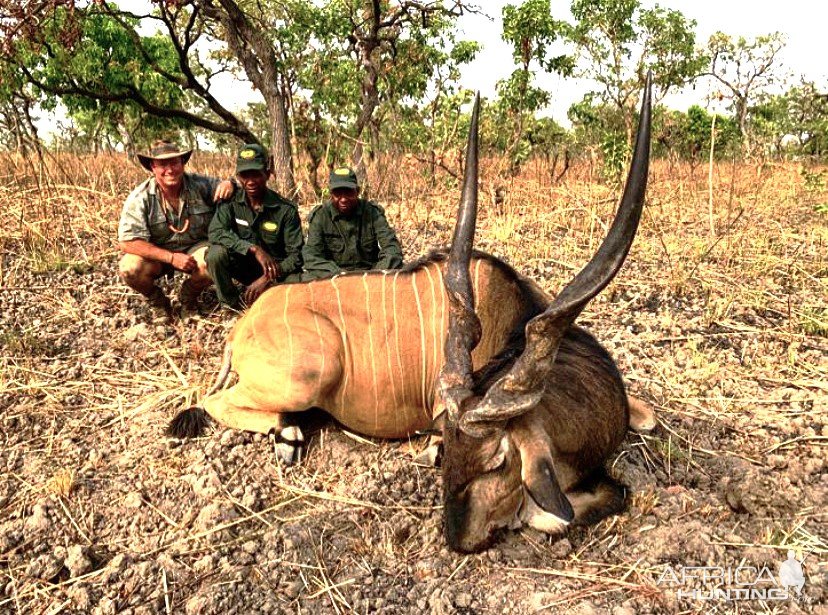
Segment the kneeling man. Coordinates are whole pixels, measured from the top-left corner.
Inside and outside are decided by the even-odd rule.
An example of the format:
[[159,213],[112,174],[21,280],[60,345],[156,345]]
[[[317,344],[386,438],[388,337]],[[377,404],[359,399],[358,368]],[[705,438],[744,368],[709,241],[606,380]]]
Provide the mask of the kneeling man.
[[[207,254],[207,266],[214,283],[219,300],[224,306],[238,310],[242,308],[242,301],[249,307],[273,282],[298,281],[302,267],[302,255],[303,239],[300,220],[296,206],[266,186],[271,170],[266,151],[259,144],[249,144],[242,148],[237,156],[236,178],[241,187],[236,189],[231,198],[219,205],[209,228],[210,247]],[[242,298],[232,280],[236,280],[247,287]]]
[[143,167],[152,173],[152,177],[143,182],[126,198],[121,215],[118,232],[119,246],[123,254],[119,263],[119,274],[126,284],[146,297],[156,322],[168,322],[171,316],[171,301],[155,283],[160,277],[180,271],[188,275],[181,288],[180,299],[184,311],[195,311],[199,294],[210,284],[204,259],[207,248],[207,232],[217,201],[232,194],[233,182],[185,172],[184,168],[193,150],[184,150],[172,142],[161,140],[154,142],[147,154],[138,154],[138,158]]

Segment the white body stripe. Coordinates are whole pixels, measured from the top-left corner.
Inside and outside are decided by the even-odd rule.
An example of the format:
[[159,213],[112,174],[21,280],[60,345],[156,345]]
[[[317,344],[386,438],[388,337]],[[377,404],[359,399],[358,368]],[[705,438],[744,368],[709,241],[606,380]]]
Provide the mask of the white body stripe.
[[336,284],[336,275],[332,278],[330,278],[330,282],[334,289],[338,305],[338,311],[341,325],[340,332],[345,356],[344,359],[344,367],[343,382],[341,386],[341,392],[339,405],[342,412],[345,408],[345,403],[344,401],[349,380],[350,370],[352,367],[350,359],[343,308],[339,289]]
[[[325,351],[324,342],[318,320],[318,314],[316,310],[314,293],[313,292],[314,284],[309,284],[309,290],[311,297],[311,308],[314,320],[314,324],[317,334],[319,342],[319,355],[321,358],[321,364],[319,368],[317,382],[317,387],[318,396],[322,391],[322,380],[325,368]],[[314,401],[318,401],[318,397]]]
[[432,408],[434,385],[437,379],[439,362],[438,353],[438,347],[440,334],[438,329],[437,314],[437,304],[434,281],[431,274],[430,266],[426,266],[424,270],[428,276],[431,294],[431,316],[432,342],[432,357],[431,366],[432,370],[431,377],[428,379],[429,385],[428,389],[429,393],[428,398],[424,399],[424,405],[430,412]]
[[416,282],[416,271],[411,276],[419,320],[420,342],[421,370],[421,396],[420,401],[424,403],[426,396],[426,358],[425,335],[422,309],[418,290]]
[[368,332],[368,341],[371,364],[371,371],[373,386],[373,391],[375,403],[375,426],[378,426],[379,418],[379,402],[377,380],[377,372],[375,360],[375,353],[372,330],[372,323],[370,299],[369,287],[367,281],[367,272],[362,275],[363,288],[365,293],[366,324]]
[[385,338],[385,346],[388,372],[388,377],[391,388],[392,396],[394,402],[394,406],[398,408],[395,380],[392,365],[390,343],[388,333],[389,328],[388,323],[386,296],[387,272],[385,269],[383,272],[381,297],[382,307],[382,319]]
[[284,325],[287,331],[288,351],[289,363],[288,370],[287,397],[290,398],[292,394],[293,378],[294,352],[293,347],[292,331],[288,316],[289,299],[291,287],[290,285],[286,285],[285,296],[284,301],[283,320]]
[[406,398],[406,394],[405,379],[400,351],[399,328],[399,323],[397,309],[397,280],[399,271],[395,271],[392,287],[393,305],[393,310],[395,337],[396,354],[398,367],[400,376],[400,381],[402,385],[402,394],[401,392],[402,403],[405,404]]

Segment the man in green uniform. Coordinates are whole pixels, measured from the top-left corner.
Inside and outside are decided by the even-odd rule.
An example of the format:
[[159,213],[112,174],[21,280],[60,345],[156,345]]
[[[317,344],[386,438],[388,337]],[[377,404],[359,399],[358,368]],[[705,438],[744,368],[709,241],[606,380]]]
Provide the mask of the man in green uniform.
[[[266,186],[271,171],[267,153],[259,144],[249,144],[242,147],[237,157],[236,178],[240,185],[228,200],[220,203],[209,227],[210,246],[206,258],[208,271],[214,282],[218,298],[223,305],[233,309],[242,309],[241,299],[248,307],[274,282],[299,281],[302,267],[302,251],[303,239],[297,207]],[[242,298],[234,284],[234,279],[247,287]]]
[[310,280],[328,277],[344,271],[380,269],[399,269],[403,264],[401,247],[394,231],[390,226],[381,207],[374,202],[359,198],[359,187],[356,175],[351,168],[341,167],[333,170],[330,175],[329,185],[331,200],[313,209],[309,217],[308,237],[303,252],[306,273],[303,279]]

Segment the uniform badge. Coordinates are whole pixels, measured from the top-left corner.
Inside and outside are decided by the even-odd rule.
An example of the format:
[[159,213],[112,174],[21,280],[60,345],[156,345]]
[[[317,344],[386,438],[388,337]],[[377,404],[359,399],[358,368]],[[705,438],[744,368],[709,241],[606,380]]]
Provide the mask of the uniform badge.
[[248,160],[252,159],[256,157],[256,153],[255,150],[249,149],[245,150],[242,150],[239,155],[239,157],[243,159]]
[[274,231],[278,230],[278,224],[274,222],[269,221],[262,223],[262,228],[267,231]]
[[348,176],[350,173],[350,169],[346,167],[341,167],[343,168],[338,168],[334,170],[334,174],[336,175],[343,176]]

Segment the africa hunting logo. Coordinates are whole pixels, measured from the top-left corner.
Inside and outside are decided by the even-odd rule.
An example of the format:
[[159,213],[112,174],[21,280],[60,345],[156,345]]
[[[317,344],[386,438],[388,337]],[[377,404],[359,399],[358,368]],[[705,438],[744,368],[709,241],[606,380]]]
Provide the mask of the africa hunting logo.
[[803,559],[797,561],[794,550],[788,550],[788,559],[781,563],[776,577],[768,566],[759,567],[747,565],[732,566],[667,566],[656,581],[656,585],[676,587],[676,597],[680,600],[721,601],[737,601],[750,600],[781,601],[800,596],[805,582],[802,565]]

